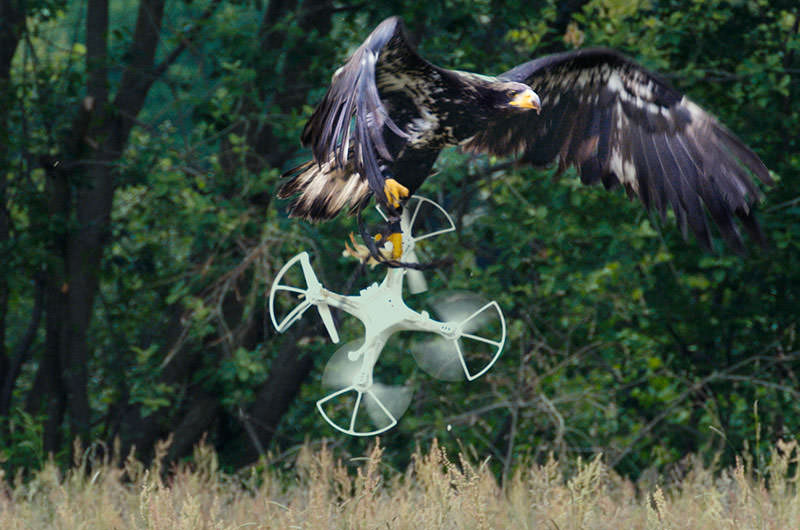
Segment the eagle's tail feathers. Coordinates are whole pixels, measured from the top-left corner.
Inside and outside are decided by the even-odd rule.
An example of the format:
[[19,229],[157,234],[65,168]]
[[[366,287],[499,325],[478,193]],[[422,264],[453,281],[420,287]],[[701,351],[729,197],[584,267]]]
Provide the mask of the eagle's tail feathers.
[[282,185],[278,191],[278,198],[287,198],[296,196],[288,208],[290,217],[302,218],[313,222],[331,219],[347,206],[351,213],[363,207],[369,198],[370,194],[368,182],[353,170],[349,163],[343,168],[337,168],[330,162],[319,164],[315,161],[309,161],[285,173],[290,179]]

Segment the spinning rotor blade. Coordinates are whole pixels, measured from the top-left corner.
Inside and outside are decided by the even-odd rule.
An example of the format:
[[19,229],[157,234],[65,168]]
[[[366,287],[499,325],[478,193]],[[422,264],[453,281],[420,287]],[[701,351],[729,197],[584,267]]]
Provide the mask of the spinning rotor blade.
[[484,298],[471,292],[459,291],[451,291],[435,296],[429,303],[441,321],[448,322],[463,323],[463,331],[469,333],[477,330],[486,325],[492,315],[480,310],[488,303]]
[[417,344],[410,349],[419,367],[433,377],[446,381],[460,381],[464,379],[464,371],[459,360],[458,351],[455,341],[442,339],[440,336]]
[[360,355],[352,361],[349,355],[358,351],[363,344],[363,340],[354,340],[343,345],[334,353],[324,368],[322,379],[322,383],[326,388],[337,389],[341,389],[356,384],[362,363],[362,356]]
[[461,380],[465,377],[469,380],[473,380],[489,370],[499,356],[505,341],[505,320],[496,302],[487,302],[479,296],[469,292],[451,292],[435,298],[431,303],[437,315],[445,322],[456,329],[456,336],[441,335],[412,347],[412,352],[418,364],[424,371],[437,378],[449,381]]
[[392,386],[379,383],[374,383],[365,397],[366,401],[366,409],[369,416],[376,425],[382,425],[393,418],[395,420],[399,419],[409,407],[413,393],[412,389],[406,386]]
[[[372,374],[362,374],[363,352],[359,351],[363,344],[363,340],[356,340],[347,343],[334,353],[324,369],[322,380],[322,385],[334,391],[318,401],[318,408],[327,422],[340,431],[357,436],[378,434],[395,426],[398,420],[409,407],[413,393],[412,388],[401,385],[387,385],[377,382],[369,382]],[[326,412],[327,406],[333,407]]]

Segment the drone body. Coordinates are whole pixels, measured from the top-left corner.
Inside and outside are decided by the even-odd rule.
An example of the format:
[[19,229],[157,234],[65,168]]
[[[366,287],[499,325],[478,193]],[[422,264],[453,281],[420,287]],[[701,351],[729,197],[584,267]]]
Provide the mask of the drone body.
[[619,185],[663,217],[670,207],[685,234],[690,229],[705,247],[712,247],[707,217],[713,219],[727,243],[737,251],[744,251],[735,218],[758,243],[765,241],[750,207],[760,194],[752,179],[771,184],[768,170],[753,152],[713,117],[656,75],[611,49],[588,49],[546,56],[523,64],[496,77],[443,69],[421,58],[408,41],[401,20],[395,17],[383,21],[333,77],[331,86],[304,129],[301,141],[312,149],[314,159],[290,171],[278,193],[281,198],[295,197],[289,208],[290,215],[316,221],[330,219],[344,209],[352,213],[362,208],[372,196],[397,219],[402,201],[426,180],[441,149],[458,143],[471,150],[516,158],[521,162],[543,167],[557,160],[560,168],[575,166],[584,184],[601,183],[610,188]]
[[[339,344],[339,335],[330,311],[332,307],[354,316],[364,324],[364,338],[344,345],[330,360],[323,375],[323,384],[334,390],[316,402],[318,410],[326,422],[344,434],[355,436],[372,436],[393,428],[411,401],[410,387],[386,385],[372,379],[374,368],[391,336],[400,331],[414,331],[429,334],[436,338],[419,344],[413,353],[420,367],[435,377],[448,380],[473,380],[488,372],[502,352],[506,335],[505,320],[497,302],[480,303],[464,311],[462,293],[457,293],[457,299],[438,307],[442,320],[433,319],[427,311],[418,312],[410,308],[403,299],[403,280],[408,275],[412,293],[427,289],[419,278],[422,272],[397,267],[389,268],[383,281],[364,288],[356,295],[342,295],[324,288],[311,267],[308,253],[303,252],[290,259],[277,274],[270,291],[269,308],[273,326],[282,333],[299,320],[310,307],[316,307],[332,341]],[[440,206],[427,199],[414,196],[411,210],[405,209],[400,221],[406,259],[415,260],[415,247],[418,242],[456,229],[452,219]],[[423,206],[431,213],[441,213],[448,224],[445,228],[419,235],[412,230]],[[276,295],[282,292],[296,297],[296,305],[282,318],[277,318]],[[299,264],[305,287],[284,283],[287,272]],[[500,336],[488,336],[478,329],[487,329],[485,324],[492,319],[498,324],[496,332]],[[464,343],[486,347],[481,355],[469,356],[469,346]],[[334,418],[328,407],[349,409],[344,417]]]

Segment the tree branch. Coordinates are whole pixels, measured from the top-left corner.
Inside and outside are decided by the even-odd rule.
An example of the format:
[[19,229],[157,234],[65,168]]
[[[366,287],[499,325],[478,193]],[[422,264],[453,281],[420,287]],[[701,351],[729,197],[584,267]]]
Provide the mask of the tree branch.
[[114,100],[114,106],[122,116],[119,133],[115,143],[119,145],[125,144],[129,132],[133,125],[132,121],[124,116],[137,116],[142,108],[150,87],[154,81],[153,72],[153,67],[160,34],[165,3],[165,0],[141,0],[139,6],[133,39],[128,54],[131,58],[122,75],[118,92]]

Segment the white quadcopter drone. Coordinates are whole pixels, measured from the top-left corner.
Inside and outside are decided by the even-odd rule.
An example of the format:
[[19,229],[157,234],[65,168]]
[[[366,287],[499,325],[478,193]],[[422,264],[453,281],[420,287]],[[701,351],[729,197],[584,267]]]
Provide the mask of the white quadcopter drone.
[[[323,287],[311,266],[308,252],[301,252],[286,263],[276,276],[270,292],[269,305],[271,319],[277,331],[284,332],[314,305],[332,341],[338,344],[340,339],[330,308],[334,307],[352,315],[364,323],[364,339],[347,343],[334,354],[323,372],[323,385],[333,390],[317,401],[317,408],[327,423],[343,433],[354,436],[373,436],[393,428],[410,404],[412,393],[411,387],[386,385],[373,380],[374,368],[389,338],[398,331],[410,330],[432,334],[432,339],[410,348],[419,367],[436,377],[447,380],[473,380],[484,374],[494,365],[502,351],[506,336],[505,320],[497,302],[481,302],[476,295],[459,292],[438,297],[431,305],[442,320],[432,319],[427,311],[417,312],[407,306],[403,299],[403,278],[408,275],[410,293],[415,294],[428,289],[421,270],[388,266],[384,281],[374,283],[353,296],[340,295]],[[415,249],[417,242],[456,230],[453,220],[441,206],[423,197],[413,196],[404,208],[400,223],[402,234],[402,256],[409,264],[418,262]],[[415,236],[415,225],[436,217],[445,224],[443,228]],[[282,294],[284,305],[294,306],[281,318],[276,317],[276,295]],[[287,274],[294,277],[293,283],[305,283],[305,287],[281,283]],[[385,221],[387,217],[378,207],[378,211]],[[360,414],[363,407],[367,414]]]

